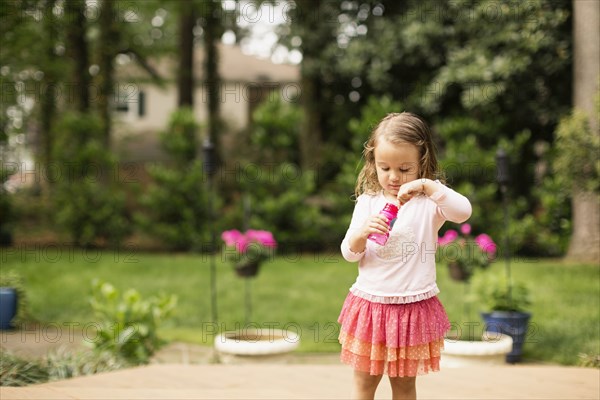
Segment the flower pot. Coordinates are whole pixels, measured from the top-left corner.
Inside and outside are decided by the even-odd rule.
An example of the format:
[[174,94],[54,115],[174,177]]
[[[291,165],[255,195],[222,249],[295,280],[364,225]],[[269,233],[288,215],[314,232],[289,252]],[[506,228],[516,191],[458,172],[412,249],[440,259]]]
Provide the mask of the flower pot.
[[12,327],[11,323],[17,312],[17,294],[15,289],[10,287],[0,287],[0,329],[3,330],[11,329]]
[[449,272],[451,279],[462,282],[467,281],[470,276],[470,274],[461,267],[459,263],[452,262],[448,264]]
[[257,275],[259,270],[260,264],[259,262],[246,262],[248,263],[239,264],[235,266],[235,270],[237,275],[244,278],[253,277]]
[[284,356],[296,349],[299,345],[300,339],[298,333],[291,331],[276,329],[261,329],[249,328],[224,332],[215,337],[214,346],[222,363],[244,363],[262,361],[272,362],[285,360]]
[[485,322],[487,331],[503,333],[512,337],[513,341],[512,351],[506,356],[506,363],[515,363],[520,361],[522,356],[522,349],[527,333],[529,320],[531,316],[531,313],[517,312],[495,311],[489,313],[480,313]]
[[458,340],[447,337],[444,341],[444,348],[442,352],[441,362],[444,367],[486,366],[493,365],[500,365],[504,364],[506,355],[511,351],[513,342],[510,336],[495,332],[483,332],[481,340]]

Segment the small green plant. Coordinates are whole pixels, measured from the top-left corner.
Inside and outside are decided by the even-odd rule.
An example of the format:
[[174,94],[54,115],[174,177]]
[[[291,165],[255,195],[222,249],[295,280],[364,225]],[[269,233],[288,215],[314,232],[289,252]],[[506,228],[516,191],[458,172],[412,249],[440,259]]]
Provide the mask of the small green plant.
[[12,322],[13,326],[18,326],[23,324],[30,319],[28,302],[24,282],[22,277],[14,271],[8,271],[8,272],[0,274],[0,287],[9,287],[15,290],[17,297],[17,312]]
[[108,351],[98,352],[92,352],[84,351],[73,353],[62,347],[49,353],[44,361],[44,365],[47,370],[50,381],[68,379],[73,377],[90,375],[103,372],[107,372],[117,370],[126,367],[127,363],[116,355]]
[[78,376],[91,375],[96,373],[113,371],[127,366],[125,362],[109,352],[83,352],[71,353],[64,348],[60,348],[49,353],[46,358],[38,360],[31,360],[25,359],[6,351],[0,352],[0,386],[24,386],[58,380],[66,379]]
[[530,296],[530,292],[527,286],[522,283],[512,283],[511,286],[504,275],[491,270],[482,271],[480,270],[473,274],[472,280],[475,296],[479,304],[487,310],[495,311],[524,312],[531,303]]
[[174,295],[162,295],[144,299],[136,289],[128,289],[122,295],[112,284],[96,280],[93,284],[93,292],[90,303],[99,321],[97,336],[94,346],[98,351],[109,351],[117,355],[130,364],[143,364],[148,362],[150,357],[164,342],[157,335],[157,329],[160,323],[171,314],[175,307],[177,300]]
[[45,382],[49,380],[49,374],[47,369],[41,361],[23,359],[3,350],[0,353],[0,386],[25,386]]

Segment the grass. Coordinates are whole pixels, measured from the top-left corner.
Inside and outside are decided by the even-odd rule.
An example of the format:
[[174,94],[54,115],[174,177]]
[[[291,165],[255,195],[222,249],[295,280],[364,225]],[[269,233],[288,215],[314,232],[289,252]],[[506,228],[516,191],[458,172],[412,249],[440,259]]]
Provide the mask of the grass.
[[[88,303],[92,280],[97,278],[110,282],[120,289],[135,288],[146,297],[161,292],[177,294],[179,302],[176,313],[162,327],[160,333],[166,339],[211,345],[216,332],[241,328],[287,328],[301,333],[301,352],[339,352],[337,316],[349,288],[356,278],[356,265],[345,262],[339,255],[320,254],[280,256],[273,261],[263,265],[258,276],[250,281],[253,312],[250,320],[245,322],[245,281],[237,277],[230,266],[216,256],[218,323],[211,322],[210,283],[210,257],[206,255],[139,253],[133,250],[103,251],[36,247],[1,249],[1,273],[14,269],[23,276],[32,314],[39,322],[61,327],[66,331],[73,326],[84,329],[95,321]],[[513,279],[529,283],[533,288],[532,327],[527,337],[524,356],[526,361],[557,363],[568,365],[578,364],[580,352],[593,356],[600,354],[599,309],[600,271],[597,265],[570,265],[551,260],[513,262]],[[440,298],[446,307],[451,321],[456,325],[482,329],[482,323],[473,310],[470,317],[464,317],[465,285],[450,280],[443,264],[438,269],[438,284],[441,290]],[[500,262],[491,268],[504,268]]]

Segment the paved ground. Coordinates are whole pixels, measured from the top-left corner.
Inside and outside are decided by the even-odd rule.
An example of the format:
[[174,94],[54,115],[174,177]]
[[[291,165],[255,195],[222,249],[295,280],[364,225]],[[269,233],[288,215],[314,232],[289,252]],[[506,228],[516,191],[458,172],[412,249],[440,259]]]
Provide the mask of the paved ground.
[[[352,397],[352,373],[349,367],[338,364],[337,355],[295,355],[274,359],[264,359],[259,363],[249,360],[244,364],[210,364],[215,360],[210,348],[174,342],[156,355],[153,365],[21,388],[0,387],[0,400],[23,399],[259,399],[347,399]],[[417,378],[419,399],[511,399],[594,399],[600,399],[600,370],[592,369],[526,365],[504,366],[445,368],[440,372]],[[79,347],[79,342],[70,341],[68,334],[52,340],[51,332],[36,334],[36,332],[2,332],[0,339],[3,349],[28,357],[37,357],[59,346]],[[392,397],[389,386],[384,380],[377,393],[378,400]]]
[[[347,367],[338,365],[206,365],[157,364],[144,367],[20,388],[0,387],[1,400],[20,399],[250,399],[349,399],[352,395],[351,371]],[[592,369],[516,366],[500,366],[502,367],[455,368],[418,378],[419,399],[511,399],[596,399],[600,398],[599,371]],[[391,390],[383,381],[375,398],[386,399],[391,398]]]

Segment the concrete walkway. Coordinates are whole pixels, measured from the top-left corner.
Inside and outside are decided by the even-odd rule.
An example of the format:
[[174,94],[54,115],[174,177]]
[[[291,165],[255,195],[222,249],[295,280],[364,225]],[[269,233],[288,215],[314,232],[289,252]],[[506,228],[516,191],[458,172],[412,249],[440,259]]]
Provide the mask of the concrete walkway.
[[[0,387],[1,400],[24,399],[192,399],[348,399],[352,397],[352,374],[348,367],[340,365],[201,365],[157,364],[149,366],[20,388]],[[595,369],[570,368],[547,366],[502,366],[498,367],[460,368],[447,368],[441,372],[421,377],[417,380],[419,399],[492,399],[496,400],[507,399],[595,399],[600,399],[600,371]],[[388,399],[392,396],[388,384],[383,380],[375,398]]]
[[[19,388],[0,387],[0,400],[25,399],[262,399],[348,399],[352,397],[352,369],[339,363],[337,354],[309,354],[295,353],[274,359],[263,359],[261,363],[249,358],[245,364],[215,364],[212,348],[184,343],[171,343],[156,354],[151,365],[119,371]],[[442,371],[417,378],[418,399],[488,399],[492,400],[513,399],[581,399],[600,400],[600,369],[532,365],[469,367],[452,368],[442,365]],[[28,358],[37,358],[61,347],[76,351],[85,349],[80,340],[72,340],[81,333],[59,335],[52,330],[34,331],[0,331],[0,344],[3,350]],[[391,399],[391,391],[387,382],[383,380],[377,392],[377,399]]]

